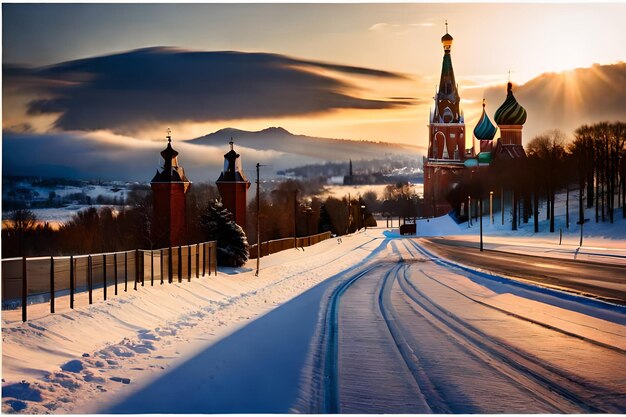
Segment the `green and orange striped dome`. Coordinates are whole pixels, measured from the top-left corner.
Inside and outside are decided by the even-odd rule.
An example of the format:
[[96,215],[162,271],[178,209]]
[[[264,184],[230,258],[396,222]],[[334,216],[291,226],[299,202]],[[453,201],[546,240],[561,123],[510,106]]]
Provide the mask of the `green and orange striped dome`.
[[510,81],[507,86],[507,97],[503,104],[499,107],[494,116],[495,122],[499,125],[522,125],[525,123],[527,116],[527,112],[517,101],[513,95],[512,90],[512,84]]

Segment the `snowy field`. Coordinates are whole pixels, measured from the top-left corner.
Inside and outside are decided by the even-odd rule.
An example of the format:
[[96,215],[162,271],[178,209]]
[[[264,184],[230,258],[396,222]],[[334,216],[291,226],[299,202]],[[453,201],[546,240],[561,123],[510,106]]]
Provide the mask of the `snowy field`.
[[[130,183],[114,182],[107,183],[106,185],[92,184],[87,184],[83,186],[78,186],[60,185],[52,187],[34,186],[28,180],[14,185],[15,188],[20,188],[32,191],[34,201],[46,201],[52,193],[57,198],[68,198],[74,195],[79,195],[91,198],[93,203],[97,202],[98,197],[103,197],[110,200],[115,198],[123,202],[126,198],[130,190]],[[31,208],[40,224],[46,223],[50,224],[53,228],[57,228],[61,225],[70,221],[77,212],[92,207],[98,209],[106,207],[112,207],[116,210],[120,210],[124,206],[116,206],[96,204],[87,205],[78,203],[76,201],[63,207],[43,208]],[[3,212],[3,221],[9,216],[9,212]]]
[[57,228],[71,220],[77,212],[90,208],[94,208],[97,210],[107,207],[111,207],[116,212],[122,209],[125,206],[98,205],[96,204],[87,206],[87,205],[70,204],[68,206],[60,208],[49,208],[33,209],[31,210],[35,215],[37,219],[40,223],[49,223],[53,228]]
[[[384,189],[390,184],[373,184],[371,185],[331,185],[325,186],[325,191],[322,195],[323,197],[327,197],[331,196],[337,198],[347,197],[349,193],[353,199],[360,195],[363,196],[366,192],[373,191],[378,195],[378,198],[382,200],[383,193]],[[411,184],[411,188],[418,196],[423,196],[423,183],[417,183],[415,184]]]
[[[585,218],[590,220],[583,227],[583,246],[579,247],[580,239],[580,226],[576,224],[578,217],[577,193],[570,193],[570,221],[569,230],[566,226],[565,205],[565,194],[557,194],[555,209],[555,233],[549,233],[549,221],[545,219],[545,203],[540,207],[539,232],[535,234],[533,219],[530,218],[528,223],[521,223],[517,231],[511,231],[511,214],[505,210],[504,226],[500,210],[494,213],[494,223],[491,224],[488,205],[484,205],[483,224],[483,240],[485,248],[552,257],[586,260],[595,260],[601,262],[626,263],[626,219],[622,218],[621,208],[616,210],[613,225],[608,221],[595,223],[595,209],[585,209]],[[417,236],[444,236],[449,239],[478,244],[480,229],[478,220],[473,220],[470,227],[467,222],[460,224],[456,223],[449,217],[445,216],[433,223],[427,220],[418,220]],[[379,225],[384,226],[386,221],[379,221]]]
[[[370,387],[406,387],[406,398],[413,398],[406,412],[593,412],[599,410],[619,411],[626,394],[622,371],[626,372],[626,310],[611,305],[579,303],[554,292],[547,293],[491,281],[480,275],[464,273],[429,256],[413,239],[399,236],[398,230],[377,228],[320,243],[305,250],[288,250],[261,259],[260,277],[254,277],[255,260],[238,270],[224,269],[216,276],[162,286],[145,286],[105,302],[96,291],[94,305],[88,306],[85,293],[77,296],[75,310],[68,310],[68,299],[58,298],[56,315],[48,315],[46,304],[31,307],[28,314],[35,319],[22,323],[18,311],[2,311],[3,413],[240,413],[329,412],[320,398],[326,398],[325,372],[318,362],[328,356],[328,312],[342,285],[355,282],[341,297],[338,312],[339,338],[337,391],[342,395],[336,409],[346,412],[400,412],[399,403],[381,401],[376,411],[363,400]],[[534,238],[530,222],[514,237],[508,226],[485,226],[485,244],[543,256],[568,257],[582,256],[571,240],[558,247],[558,234],[549,234],[543,220],[540,234]],[[584,249],[590,259],[608,252],[618,255],[603,261],[619,263],[626,254],[626,222],[620,219],[613,225],[588,223]],[[448,216],[418,222],[418,236],[440,236],[477,242],[478,228],[455,224]],[[389,361],[390,369],[399,366],[396,342],[381,338],[387,327],[404,335],[405,341],[422,359],[422,370],[404,366],[385,376],[364,364]],[[451,365],[458,362],[459,373],[448,367],[436,366],[443,344],[424,345],[423,334],[432,334],[432,340],[448,343],[457,337],[461,343],[444,349]],[[608,408],[584,408],[585,391],[571,381],[592,381],[597,403],[605,397]],[[472,325],[472,337],[451,332],[458,324],[444,322],[449,316],[438,317],[438,308],[445,308],[465,326]],[[482,388],[463,379],[474,372],[492,382]],[[425,317],[436,317],[439,322],[415,328],[415,311]],[[554,398],[553,391],[566,393],[582,402]],[[509,406],[491,395],[497,389],[510,399]],[[358,348],[355,341],[372,340],[366,351]],[[536,382],[542,378],[553,378],[547,388]],[[511,361],[523,362],[522,370],[506,365]],[[511,346],[501,353],[502,334]],[[559,375],[544,374],[536,362]],[[524,362],[522,357],[534,358],[536,364]],[[474,346],[489,346],[487,354]],[[380,354],[373,360],[369,349]],[[376,326],[360,327],[375,320]],[[547,399],[533,402],[544,393]],[[368,307],[368,297],[377,302]],[[468,357],[467,349],[477,350]]]

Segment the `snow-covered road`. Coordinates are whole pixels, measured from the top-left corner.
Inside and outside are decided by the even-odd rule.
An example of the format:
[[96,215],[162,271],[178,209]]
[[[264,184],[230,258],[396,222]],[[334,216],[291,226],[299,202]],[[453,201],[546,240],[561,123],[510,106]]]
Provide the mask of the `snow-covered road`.
[[557,413],[626,412],[626,308],[484,274],[455,266],[424,249],[416,239],[401,237],[389,230],[376,229],[343,238],[343,244],[333,239],[302,251],[285,251],[263,259],[261,277],[254,277],[252,270],[168,286],[143,288],[115,299],[23,323],[3,313],[3,411],[31,413],[109,412],[114,413],[283,413],[287,412],[402,413]]
[[484,279],[433,261],[437,259],[410,239],[389,239],[371,271],[346,281],[330,305],[339,304],[337,321],[328,323],[329,332],[337,332],[338,338],[323,338],[318,342],[326,346],[325,367],[325,398],[320,409],[310,408],[302,411],[358,413],[418,413],[439,412],[450,413],[579,413],[604,412],[618,413],[626,411],[626,335],[622,308],[605,312],[599,304],[583,307],[588,316],[559,307],[561,300],[558,291],[538,296],[542,301],[512,295],[505,285],[494,291],[475,282]]

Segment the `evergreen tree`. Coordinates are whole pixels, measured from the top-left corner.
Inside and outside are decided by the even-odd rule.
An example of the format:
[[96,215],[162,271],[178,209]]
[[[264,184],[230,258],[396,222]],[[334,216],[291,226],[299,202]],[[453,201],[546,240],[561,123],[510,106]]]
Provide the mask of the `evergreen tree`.
[[249,257],[249,245],[245,233],[241,227],[234,222],[232,214],[219,203],[209,203],[205,213],[200,216],[200,223],[208,239],[217,241],[217,259],[218,265],[224,266],[237,267],[244,265]]
[[325,204],[322,204],[320,211],[320,215],[318,225],[318,233],[328,232],[332,232],[336,234],[336,232],[333,227],[332,221]]

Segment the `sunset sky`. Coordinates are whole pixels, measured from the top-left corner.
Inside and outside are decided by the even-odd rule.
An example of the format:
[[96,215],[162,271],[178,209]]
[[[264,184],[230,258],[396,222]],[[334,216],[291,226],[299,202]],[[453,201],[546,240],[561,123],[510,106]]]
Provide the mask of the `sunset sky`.
[[[446,18],[454,40],[452,58],[469,131],[480,117],[480,102],[485,95],[490,118],[504,99],[509,69],[518,100],[529,112],[524,141],[548,128],[562,128],[569,133],[582,122],[624,117],[626,68],[619,62],[626,61],[626,3],[598,4],[190,4],[184,5],[162,4],[3,4],[3,128],[7,131],[34,134],[68,133],[98,140],[119,143],[134,140],[161,140],[168,125],[178,139],[191,139],[225,127],[255,130],[277,125],[299,134],[337,138],[377,140],[427,145],[426,123],[444,57],[440,41]],[[239,54],[225,54],[218,51],[235,51]]]

